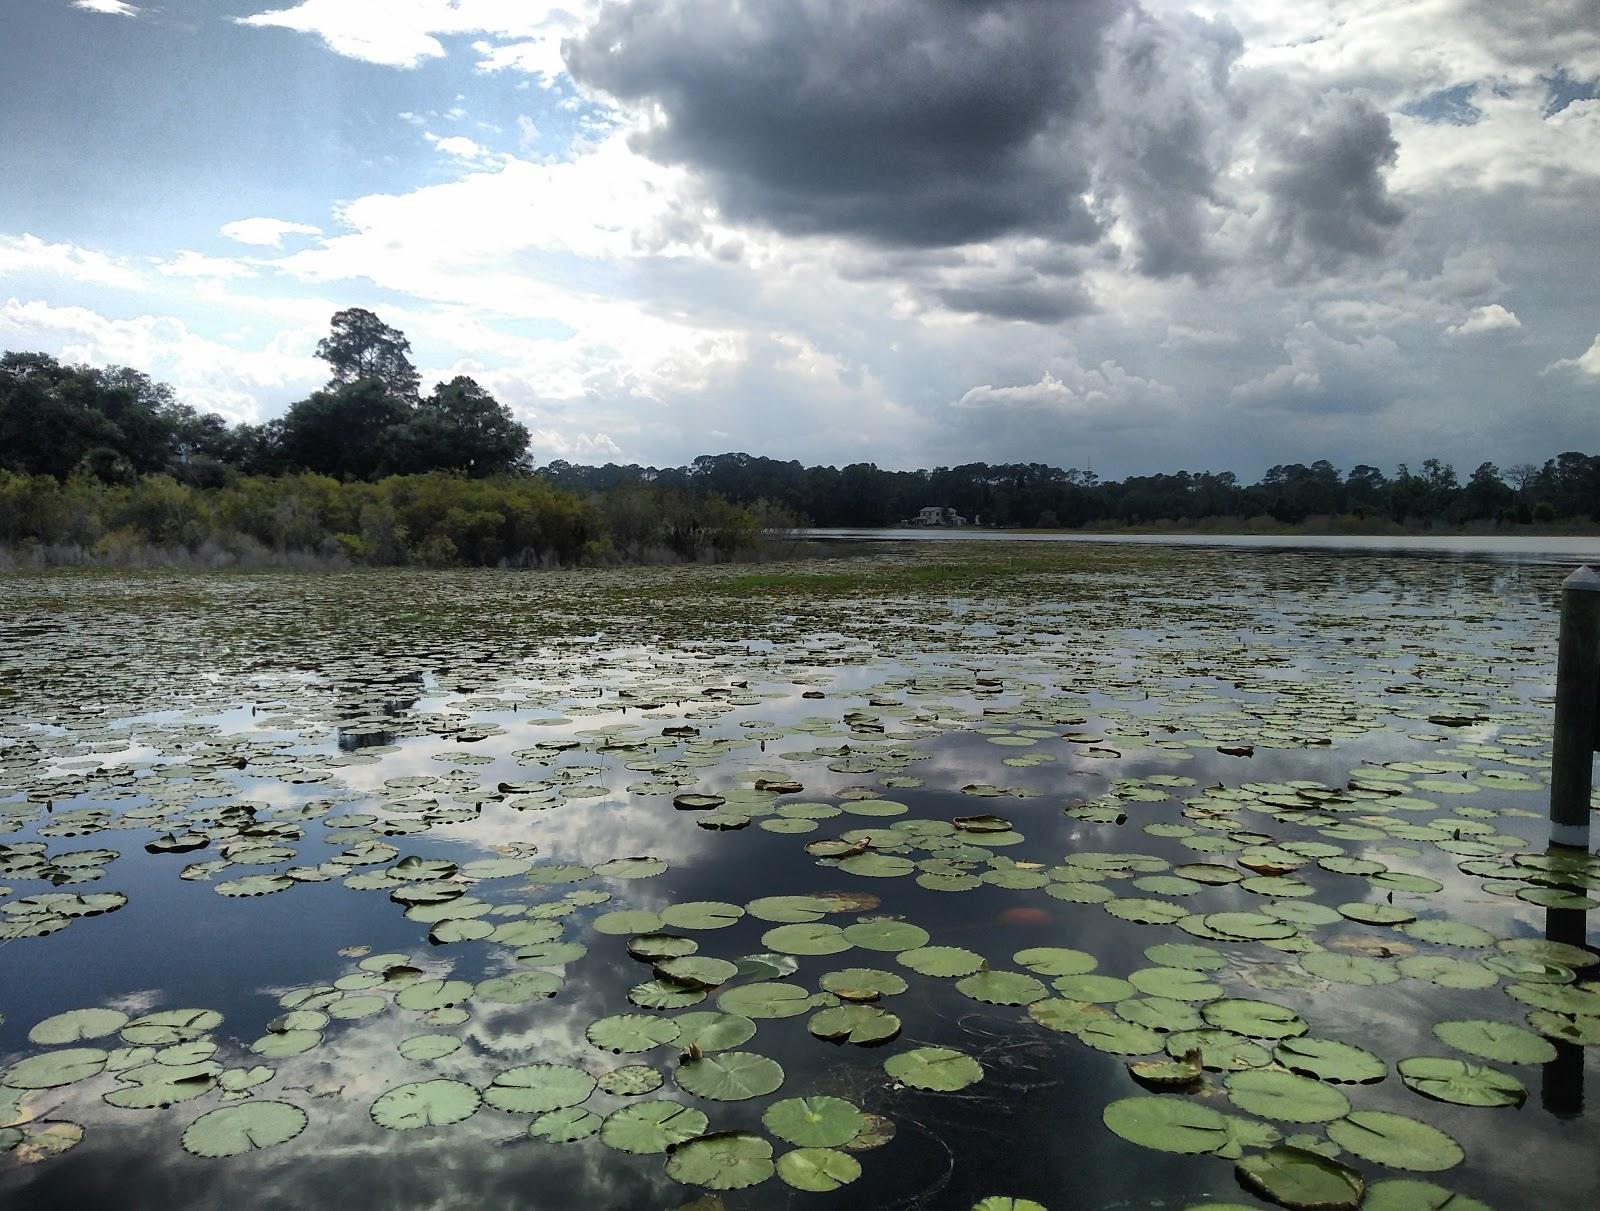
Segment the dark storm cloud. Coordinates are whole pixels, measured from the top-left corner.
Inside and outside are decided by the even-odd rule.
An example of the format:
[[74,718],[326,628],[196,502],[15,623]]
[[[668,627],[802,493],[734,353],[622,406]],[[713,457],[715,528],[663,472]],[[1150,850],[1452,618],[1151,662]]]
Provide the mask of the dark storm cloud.
[[1307,119],[1284,129],[1269,139],[1270,166],[1265,171],[1269,248],[1281,271],[1291,273],[1312,268],[1331,269],[1350,256],[1373,256],[1383,251],[1406,212],[1387,192],[1387,173],[1395,162],[1398,148],[1387,116],[1362,99],[1339,94],[1323,102]]
[[1076,244],[1095,241],[1101,228],[1082,197],[1092,185],[1085,134],[1109,30],[1130,7],[1128,0],[810,0],[745,8],[731,19],[722,0],[636,0],[606,7],[587,35],[564,46],[573,76],[626,102],[656,106],[662,120],[638,145],[654,159],[691,166],[705,175],[725,210],[736,219],[758,221],[792,234],[841,234],[888,246],[926,248],[970,243],[1020,233]]
[[1202,275],[1217,267],[1219,261],[1209,246],[1208,210],[1220,203],[1214,185],[1229,156],[1236,122],[1227,97],[1228,71],[1244,45],[1231,25],[1183,15],[1161,22],[1135,9],[1111,33],[1108,56],[1097,85],[1100,114],[1095,125],[1098,193],[1117,199],[1117,209],[1131,233],[1134,267],[1148,276]]
[[1014,280],[990,283],[973,283],[934,288],[931,292],[948,310],[1037,323],[1053,323],[1093,312],[1097,307],[1076,285],[1051,283],[1020,277]]

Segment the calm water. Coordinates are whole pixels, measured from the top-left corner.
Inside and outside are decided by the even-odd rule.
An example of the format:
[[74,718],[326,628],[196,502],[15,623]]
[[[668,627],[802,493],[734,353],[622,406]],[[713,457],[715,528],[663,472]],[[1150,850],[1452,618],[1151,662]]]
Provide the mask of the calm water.
[[[737,568],[582,573],[355,573],[314,577],[62,575],[0,579],[0,922],[38,919],[27,897],[123,893],[124,907],[0,943],[0,1066],[61,1050],[28,1039],[36,1022],[71,1009],[214,1009],[223,1019],[189,1052],[113,1057],[107,1069],[36,1091],[0,1088],[0,1123],[33,1117],[0,1155],[0,1205],[31,1208],[524,1206],[679,1207],[704,1193],[598,1134],[566,1144],[528,1137],[531,1115],[485,1106],[458,1123],[393,1130],[373,1118],[386,1089],[439,1079],[486,1090],[498,1073],[529,1064],[655,1068],[665,1086],[643,1094],[592,1093],[582,1105],[597,1116],[667,1097],[790,1151],[761,1118],[776,1100],[827,1094],[895,1124],[890,1143],[853,1151],[861,1176],[832,1193],[798,1192],[777,1175],[719,1196],[727,1207],[970,1207],[989,1194],[1032,1198],[1054,1209],[1258,1203],[1235,1182],[1233,1157],[1287,1138],[1328,1149],[1336,1126],[1270,1118],[1231,1101],[1219,1070],[1179,1098],[1228,1116],[1234,1147],[1196,1156],[1138,1146],[1103,1125],[1108,1103],[1149,1094],[1127,1071],[1216,996],[1156,1003],[1132,987],[1041,989],[1047,1001],[1095,1001],[1105,1021],[1157,1021],[1118,1053],[864,946],[772,959],[790,944],[763,897],[834,895],[823,925],[894,917],[1010,972],[1024,948],[1065,947],[1094,956],[1096,975],[1147,981],[1161,943],[1212,947],[1218,994],[1286,1007],[1311,1037],[1357,1044],[1387,1064],[1383,1081],[1337,1087],[1357,1110],[1405,1114],[1460,1143],[1460,1164],[1418,1173],[1342,1151],[1367,1182],[1420,1179],[1501,1208],[1592,1204],[1598,1191],[1595,1049],[1562,1042],[1544,1062],[1489,1062],[1441,1043],[1435,1023],[1476,1018],[1525,1027],[1535,1007],[1505,990],[1534,983],[1599,998],[1579,954],[1511,972],[1518,939],[1585,941],[1584,889],[1600,884],[1593,865],[1551,885],[1514,856],[1541,854],[1557,566],[1400,556],[1064,547],[1008,577],[931,591],[905,588],[929,555],[860,556],[862,593],[750,595]],[[737,1048],[781,1064],[782,1087],[741,1101],[710,1100],[678,1086],[680,1045],[614,1056],[585,1037],[595,1021],[628,1012],[674,1021],[766,976],[816,998],[795,1017],[763,1018]],[[605,914],[704,902],[751,908],[726,928],[659,926],[742,968],[698,1005],[640,1006],[651,965],[629,956],[629,937],[658,926]],[[827,974],[852,967],[899,974],[907,987],[876,1002],[900,1019],[899,1037],[873,1047],[812,1037]],[[299,1107],[307,1128],[287,1143],[220,1160],[189,1155],[182,1137],[200,1115],[254,1100]],[[1418,1054],[1492,1064],[1528,1089],[1520,1107],[1450,1105],[1407,1088],[1395,1063]],[[955,1049],[981,1063],[983,1078],[954,1092],[924,1091],[892,1080],[884,1061],[926,1044]],[[108,1068],[200,1067],[170,1108],[126,1108],[104,1100],[129,1084]],[[294,1004],[332,1012],[307,1051],[280,1057],[250,1050]],[[420,881],[478,901],[455,936],[389,894]],[[1486,933],[1432,934],[1337,913],[1363,902]],[[444,1011],[407,1007],[406,986],[429,976],[466,982]],[[78,1123],[83,1140],[58,1156],[21,1163],[47,1124]],[[511,1004],[491,977],[548,971],[554,993]],[[806,851],[834,837],[891,860],[886,871]],[[1472,988],[1441,985],[1417,957],[1470,964]],[[399,1045],[421,1034],[461,1040],[440,1059],[408,1058]],[[672,806],[685,791],[725,797],[716,817]],[[991,812],[1009,831],[950,833],[948,822]],[[232,896],[216,889],[289,871],[269,894]],[[217,1083],[259,1066],[273,1071],[230,1100]],[[433,880],[382,874],[410,858],[439,861]],[[1187,863],[1232,871],[1225,885],[1173,877]],[[664,873],[633,879],[608,861],[660,858]],[[1244,929],[1293,919],[1266,939],[1220,934],[1207,920]],[[1363,960],[1326,979],[1311,952]],[[68,1045],[110,1052],[134,1041],[111,1033]],[[758,790],[757,779],[792,779],[804,789]],[[168,834],[203,848],[160,853]]]
[[1055,542],[1225,548],[1239,550],[1296,550],[1316,552],[1388,553],[1575,564],[1600,562],[1600,536],[1464,536],[1256,535],[997,531],[972,528],[816,528],[804,531],[808,538],[831,541],[966,541]]

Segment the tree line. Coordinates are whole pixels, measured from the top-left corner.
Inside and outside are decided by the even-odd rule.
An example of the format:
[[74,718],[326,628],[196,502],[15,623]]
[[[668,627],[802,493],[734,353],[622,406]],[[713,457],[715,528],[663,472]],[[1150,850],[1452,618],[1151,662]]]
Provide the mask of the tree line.
[[440,470],[478,479],[527,470],[528,433],[507,408],[469,376],[456,376],[422,396],[407,337],[362,308],[338,311],[316,352],[331,368],[328,386],[289,406],[284,416],[259,425],[230,425],[221,417],[178,402],[171,388],[134,369],[66,365],[41,353],[13,352],[0,356],[0,469],[63,478],[80,470],[105,483],[130,483],[142,475],[164,473],[195,487],[219,486],[231,475],[278,475],[303,471],[357,481]]
[[702,456],[683,466],[532,464],[527,431],[507,408],[469,376],[452,377],[424,394],[406,336],[367,310],[338,311],[316,351],[331,370],[327,385],[264,424],[234,424],[180,402],[171,388],[132,368],[68,365],[40,352],[0,355],[0,543],[91,552],[155,547],[288,550],[374,563],[560,563],[725,558],[753,552],[800,525],[885,527],[934,504],[987,526],[1056,528],[1203,523],[1209,520],[1265,518],[1291,526],[1322,517],[1407,525],[1482,523],[1517,524],[1600,520],[1600,456],[1567,451],[1539,465],[1479,465],[1463,483],[1451,465],[1432,458],[1389,474],[1367,464],[1342,472],[1327,460],[1273,466],[1257,483],[1243,484],[1233,472],[1187,471],[1102,481],[1094,472],[1039,463],[969,464],[903,472],[861,462],[836,469],[737,453]]
[[1391,477],[1364,463],[1343,474],[1327,460],[1273,466],[1256,484],[1242,484],[1233,472],[1176,472],[1103,481],[1092,472],[1037,463],[973,464],[912,471],[885,470],[869,463],[813,467],[740,453],[702,456],[683,467],[659,468],[628,465],[580,466],[556,460],[538,474],[573,491],[604,492],[629,483],[672,486],[718,495],[735,502],[762,500],[779,504],[819,526],[886,526],[914,516],[924,506],[943,506],[983,525],[1022,528],[1073,528],[1267,517],[1290,526],[1315,518],[1344,517],[1406,524],[1465,523],[1530,524],[1569,520],[1600,521],[1600,456],[1567,451],[1541,465],[1519,464],[1504,471],[1485,461],[1462,483],[1451,465],[1428,458],[1415,470],[1402,463]]

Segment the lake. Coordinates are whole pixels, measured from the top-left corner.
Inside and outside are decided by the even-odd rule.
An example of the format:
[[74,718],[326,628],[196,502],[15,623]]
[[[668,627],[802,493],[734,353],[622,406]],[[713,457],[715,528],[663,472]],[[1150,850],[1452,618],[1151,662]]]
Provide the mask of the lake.
[[813,528],[802,531],[805,537],[824,542],[983,541],[1124,544],[1257,550],[1381,553],[1574,564],[1600,562],[1600,536],[1450,535],[1401,535],[1397,536],[1290,534],[1118,533],[989,530],[980,528],[885,527],[881,528]]
[[1305,1200],[1378,1208],[1583,1206],[1595,1202],[1600,971],[1586,932],[1600,861],[1547,852],[1545,809],[1561,539],[1529,559],[1288,546],[1001,541],[921,542],[790,564],[549,572],[139,573],[93,570],[0,576],[0,1205],[19,1208],[404,1207],[919,1207],[1180,1208]]

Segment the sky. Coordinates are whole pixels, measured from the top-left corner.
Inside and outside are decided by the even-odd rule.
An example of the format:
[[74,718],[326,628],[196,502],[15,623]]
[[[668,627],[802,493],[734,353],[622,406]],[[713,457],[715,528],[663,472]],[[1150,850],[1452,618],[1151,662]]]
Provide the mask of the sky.
[[467,373],[492,390],[529,427],[535,459],[668,465],[732,449],[802,462],[910,467],[1018,460],[1091,468],[1106,477],[1182,469],[1258,474],[1281,462],[1513,464],[1600,446],[1600,0],[1210,0],[565,0],[6,0],[0,96],[0,347],[144,369],[196,406],[259,423],[325,382],[313,349],[338,308],[364,306],[406,333],[425,383]]

